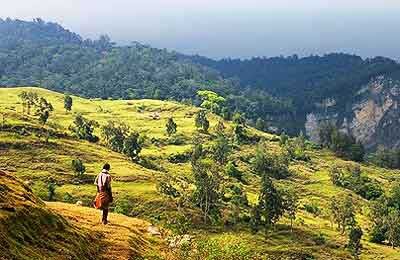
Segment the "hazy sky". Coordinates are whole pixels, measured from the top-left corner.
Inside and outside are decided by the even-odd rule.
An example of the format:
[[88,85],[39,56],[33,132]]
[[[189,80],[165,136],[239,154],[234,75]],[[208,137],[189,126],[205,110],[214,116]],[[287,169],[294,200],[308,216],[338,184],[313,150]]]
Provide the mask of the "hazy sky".
[[353,53],[366,57],[380,55],[400,59],[400,1],[396,0],[243,0],[62,0],[0,0],[0,17],[4,18],[8,17],[29,20],[36,17],[40,17],[46,20],[58,22],[65,27],[86,37],[94,38],[101,34],[108,34],[115,41],[122,44],[137,41],[157,47],[171,49],[190,54],[196,53],[216,58],[223,57],[241,57],[289,55],[296,53],[300,55],[319,54],[330,52],[342,52]]

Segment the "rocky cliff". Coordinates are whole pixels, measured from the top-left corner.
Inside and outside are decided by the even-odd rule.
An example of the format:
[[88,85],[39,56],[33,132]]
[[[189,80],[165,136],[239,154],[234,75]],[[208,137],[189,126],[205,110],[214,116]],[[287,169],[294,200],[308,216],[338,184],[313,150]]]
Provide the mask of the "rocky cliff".
[[333,122],[343,131],[350,133],[359,141],[364,144],[367,150],[373,150],[380,146],[388,148],[400,148],[400,110],[399,106],[400,102],[400,81],[394,80],[389,77],[383,76],[379,76],[370,81],[367,85],[363,86],[351,100],[343,107],[339,107],[333,99],[324,100],[321,104],[316,104],[316,109],[311,113],[307,114],[306,118],[305,127],[307,135],[314,141],[318,141],[318,128],[322,121],[329,121]]

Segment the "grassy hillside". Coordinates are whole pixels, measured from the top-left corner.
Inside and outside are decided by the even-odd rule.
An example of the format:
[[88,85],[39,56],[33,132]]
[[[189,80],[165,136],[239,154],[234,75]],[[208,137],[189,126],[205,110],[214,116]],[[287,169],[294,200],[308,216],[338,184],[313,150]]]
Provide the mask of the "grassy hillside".
[[[174,202],[157,191],[157,183],[167,176],[187,177],[191,181],[191,166],[188,160],[177,162],[170,158],[189,153],[193,145],[193,136],[197,133],[194,123],[194,116],[198,108],[183,105],[178,103],[149,100],[90,100],[74,97],[72,112],[66,112],[63,108],[63,95],[38,88],[10,88],[0,90],[0,111],[4,117],[0,134],[0,169],[4,169],[27,182],[38,196],[46,200],[48,179],[53,179],[57,183],[56,200],[73,203],[79,200],[88,206],[95,195],[95,188],[92,182],[104,162],[110,162],[114,178],[113,189],[115,196],[115,209],[131,216],[139,216],[173,230],[169,222],[177,216]],[[343,166],[356,164],[335,157],[331,152],[314,148],[310,144],[306,150],[311,159],[307,161],[292,160],[289,167],[291,174],[289,178],[273,182],[279,187],[292,187],[300,197],[300,208],[291,234],[287,217],[282,218],[269,237],[265,238],[263,231],[253,234],[246,224],[226,225],[220,222],[210,227],[205,227],[199,219],[200,213],[196,206],[189,209],[194,225],[190,226],[188,233],[194,236],[197,255],[207,259],[274,259],[350,259],[350,254],[345,248],[348,236],[342,235],[332,226],[328,208],[332,197],[339,196],[344,193],[351,193],[356,204],[357,220],[364,230],[362,259],[398,259],[400,255],[398,251],[389,247],[368,242],[371,223],[368,218],[368,206],[370,202],[350,191],[333,185],[329,176],[329,169],[335,164]],[[140,162],[133,162],[123,155],[112,151],[104,146],[102,141],[96,144],[74,138],[68,129],[73,120],[74,113],[78,113],[103,125],[110,119],[124,122],[144,136],[144,144]],[[234,161],[243,174],[244,182],[225,175],[224,185],[236,184],[243,189],[251,205],[257,204],[260,179],[253,171],[250,162],[255,155],[257,143],[249,143],[235,146],[229,158]],[[33,91],[49,100],[55,108],[46,127],[52,134],[47,143],[44,138],[37,135],[41,127],[34,116],[22,115],[22,105],[17,95],[23,91]],[[387,192],[395,181],[399,179],[399,172],[361,164],[361,173],[378,182]],[[279,153],[282,149],[276,136],[248,128],[248,134],[263,140],[262,145],[271,153]],[[64,204],[50,203],[50,207],[72,220],[82,212],[80,208],[64,207]],[[71,159],[80,158],[85,164],[87,172],[83,180],[77,180],[71,168]],[[200,134],[207,148],[215,142],[215,128],[219,117],[209,114],[211,127],[208,134]],[[172,116],[177,125],[176,142],[166,135],[165,126],[167,118]],[[130,221],[111,215],[111,223]],[[232,122],[224,122],[228,134],[232,133]],[[318,213],[310,213],[306,206],[311,206],[318,209]],[[174,257],[191,258],[177,251]],[[81,226],[89,226],[91,230],[97,228],[89,222]],[[95,211],[87,209],[88,214],[95,216]],[[155,114],[159,114],[159,119],[153,119]],[[94,132],[100,136],[99,128]],[[229,207],[222,210],[229,212]],[[241,212],[248,210],[243,208]]]

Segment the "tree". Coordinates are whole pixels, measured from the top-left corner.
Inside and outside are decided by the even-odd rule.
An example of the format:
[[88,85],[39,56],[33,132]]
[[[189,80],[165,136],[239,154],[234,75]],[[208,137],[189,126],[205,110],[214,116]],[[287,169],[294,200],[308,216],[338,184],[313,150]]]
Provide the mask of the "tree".
[[35,115],[39,116],[39,122],[43,125],[45,125],[47,121],[50,116],[50,114],[53,110],[53,105],[44,98],[42,96],[35,105]]
[[228,176],[235,178],[240,181],[243,181],[243,173],[238,169],[234,163],[235,162],[230,161],[226,164],[225,169],[225,171]]
[[99,125],[96,121],[87,119],[80,114],[77,114],[74,119],[73,124],[68,128],[80,139],[86,140],[90,142],[96,142],[98,141],[98,137],[93,134],[95,128],[99,126]]
[[82,177],[86,171],[86,168],[83,163],[80,159],[73,159],[71,163],[72,168],[75,174],[78,178]]
[[47,186],[48,194],[48,201],[53,201],[55,196],[56,186],[56,182],[55,184],[54,180],[50,180]]
[[212,112],[217,114],[221,112],[221,108],[224,102],[225,102],[225,98],[224,98],[220,96],[216,93],[212,91],[208,90],[201,90],[197,92],[197,94],[200,98],[202,100],[201,107],[211,111]]
[[124,142],[129,133],[130,129],[129,126],[122,122],[110,121],[108,121],[106,125],[105,125],[101,128],[103,137],[104,137],[105,141],[110,148],[114,151],[118,152],[122,152],[124,148]]
[[283,200],[281,195],[275,187],[271,179],[265,173],[262,177],[261,189],[259,196],[259,201],[257,206],[261,216],[263,217],[264,221],[265,234],[268,235],[268,232],[272,226],[274,226],[277,221],[281,218],[284,213]]
[[221,197],[220,190],[219,192],[220,187],[221,177],[219,176],[218,169],[208,162],[198,160],[192,167],[192,171],[194,178],[195,191],[193,195],[196,205],[200,208],[203,213],[203,219],[205,224],[211,215],[217,215],[218,213],[219,205]]
[[272,154],[267,153],[263,147],[259,146],[256,151],[255,156],[251,163],[253,170],[257,175],[261,176],[266,175],[270,177],[278,179],[282,179],[287,178],[290,174],[288,166],[289,166],[289,162],[284,155],[280,155]]
[[258,117],[255,124],[255,128],[261,131],[265,131],[267,129],[266,124],[266,123],[263,119],[259,117],[259,119]]
[[215,127],[215,131],[217,136],[225,135],[225,130],[226,128],[222,120],[221,121],[220,119]]
[[133,160],[133,161],[138,160],[139,156],[140,153],[142,148],[140,143],[139,142],[139,134],[135,132],[136,133],[130,133],[130,135],[125,138],[124,143],[123,153]]
[[23,91],[18,95],[22,102],[23,108],[23,113],[27,112],[28,115],[30,115],[31,109],[36,103],[39,99],[38,93],[32,92]]
[[242,114],[238,112],[234,113],[234,114],[232,118],[233,123],[239,125],[243,125],[245,128],[246,124],[246,120],[243,114]]
[[213,158],[221,165],[225,164],[229,155],[231,148],[229,142],[229,140],[223,135],[219,135],[217,138],[216,142],[213,146],[212,148],[213,154]]
[[177,125],[174,121],[173,118],[168,118],[168,120],[166,124],[166,129],[168,136],[170,136],[176,133],[177,131]]
[[351,195],[338,195],[337,197],[333,197],[331,201],[330,208],[332,215],[333,220],[335,221],[341,231],[341,234],[345,234],[346,228],[350,226],[350,227],[354,226],[355,222],[354,204]]
[[205,110],[201,110],[196,114],[195,121],[195,125],[197,129],[201,129],[204,133],[208,132],[209,126],[209,122],[207,118],[206,112]]
[[390,208],[388,214],[385,219],[385,223],[387,228],[387,232],[386,234],[388,242],[390,243],[393,248],[400,246],[400,211],[396,209],[392,208]]
[[67,94],[64,97],[64,107],[67,112],[71,111],[73,103],[73,100],[71,96]]
[[362,229],[358,226],[354,226],[356,227],[352,227],[349,233],[349,241],[347,245],[347,247],[351,254],[355,260],[358,260],[361,253],[362,246],[361,241],[361,240],[363,233]]
[[283,205],[285,212],[290,220],[291,233],[292,231],[293,233],[293,222],[296,218],[296,214],[298,209],[298,204],[299,198],[294,190],[291,189],[287,189],[282,192],[283,200]]
[[243,143],[246,139],[245,128],[240,124],[235,124],[234,127],[234,139],[237,144],[239,144]]

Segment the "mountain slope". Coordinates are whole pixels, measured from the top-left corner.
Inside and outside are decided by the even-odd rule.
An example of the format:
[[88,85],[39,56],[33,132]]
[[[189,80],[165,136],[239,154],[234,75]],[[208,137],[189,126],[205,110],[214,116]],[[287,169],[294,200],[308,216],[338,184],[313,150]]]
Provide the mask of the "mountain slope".
[[[364,230],[362,258],[367,259],[398,259],[399,252],[389,246],[369,242],[372,222],[368,217],[368,209],[371,203],[351,190],[336,186],[332,183],[329,173],[332,166],[337,165],[341,168],[360,166],[361,174],[376,182],[388,193],[395,182],[399,180],[399,171],[383,169],[369,165],[345,161],[334,156],[332,152],[307,145],[309,161],[291,160],[289,167],[291,174],[287,179],[273,179],[278,188],[293,188],[300,197],[299,209],[292,234],[290,230],[290,220],[285,216],[278,223],[275,230],[266,239],[263,232],[252,233],[246,220],[250,214],[250,207],[240,206],[243,220],[234,225],[230,217],[235,208],[227,196],[221,204],[221,219],[211,226],[203,226],[200,209],[193,205],[184,208],[185,218],[191,223],[188,227],[183,225],[185,232],[194,238],[189,250],[193,255],[172,247],[165,251],[166,238],[171,239],[179,234],[174,233],[180,226],[172,220],[180,220],[181,214],[174,201],[158,191],[157,186],[168,177],[175,177],[189,182],[189,191],[193,185],[191,162],[183,158],[192,150],[193,138],[197,133],[194,123],[194,116],[198,108],[177,103],[152,100],[95,100],[73,97],[72,112],[67,113],[63,108],[63,94],[37,88],[0,88],[0,110],[6,117],[0,132],[0,168],[6,170],[28,182],[36,194],[47,200],[47,183],[51,177],[57,184],[55,200],[71,203],[82,201],[84,205],[90,205],[95,193],[92,181],[104,162],[110,162],[114,179],[115,203],[111,209],[132,216],[137,216],[170,229],[167,236],[154,243],[153,239],[143,242],[140,235],[133,238],[143,255],[159,254],[166,259],[219,259],[350,259],[350,254],[346,249],[347,237],[332,226],[329,208],[332,198],[349,194],[353,197],[356,209],[356,220]],[[146,138],[141,155],[142,162],[133,162],[123,155],[109,150],[102,141],[96,144],[76,139],[67,128],[73,121],[74,113],[81,113],[87,118],[97,120],[102,126],[109,120],[123,121]],[[47,206],[60,214],[76,227],[103,233],[103,242],[108,242],[111,257],[119,257],[114,252],[121,246],[126,257],[135,247],[124,238],[136,233],[145,234],[146,222],[111,214],[111,226],[102,228],[96,225],[99,212],[88,208],[51,202]],[[283,150],[277,137],[248,127],[246,131],[249,136],[258,137],[263,142],[235,145],[228,159],[235,163],[242,174],[242,181],[224,174],[224,192],[228,197],[231,184],[238,187],[244,192],[250,206],[257,204],[261,178],[253,170],[251,162],[261,145],[274,154]],[[23,91],[33,91],[50,101],[55,108],[46,127],[52,133],[47,144],[43,137],[36,135],[42,127],[34,115],[22,115],[22,106],[18,96]],[[204,141],[204,147],[207,152],[216,140],[215,126],[221,118],[209,113],[210,127],[209,133],[201,135]],[[78,182],[71,168],[71,159],[81,158],[87,169],[85,177]],[[165,125],[170,116],[177,124],[179,142],[172,141],[166,134]],[[223,120],[228,137],[232,135],[233,122]],[[137,231],[129,231],[129,226],[138,227]],[[317,209],[317,213],[308,211],[309,207]],[[166,255],[169,250],[174,257]],[[101,135],[97,127],[95,134]],[[119,233],[113,234],[115,228]],[[159,120],[153,115],[158,114]]]
[[33,195],[30,189],[19,181],[14,177],[0,170],[0,235],[1,239],[0,252],[0,259],[69,259],[73,258],[88,259],[92,259],[100,250],[98,243],[100,239],[97,234],[87,229],[70,225],[67,221],[50,210],[39,200]]

